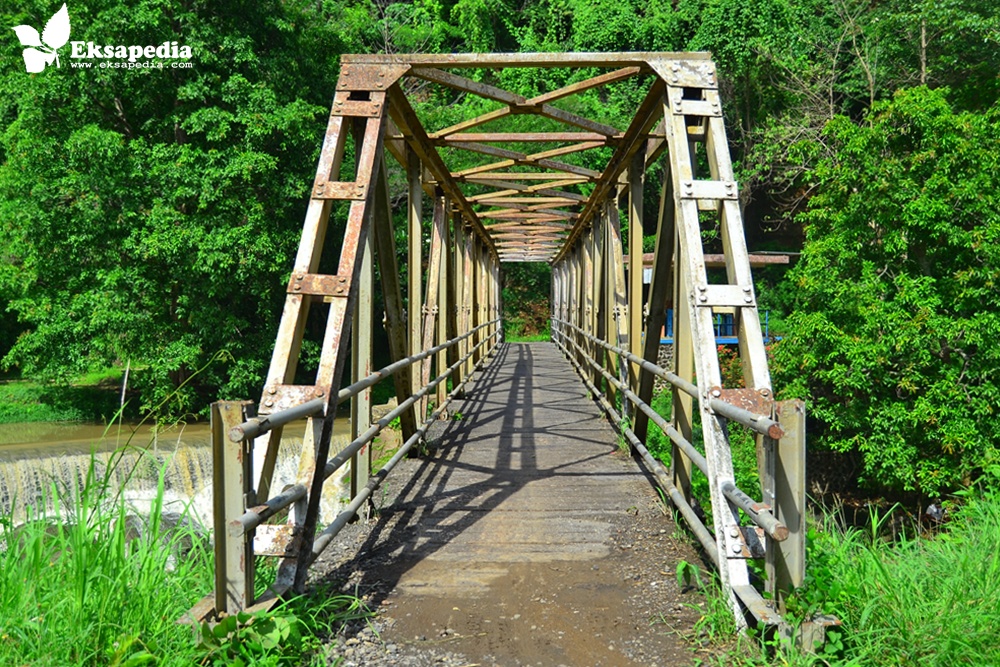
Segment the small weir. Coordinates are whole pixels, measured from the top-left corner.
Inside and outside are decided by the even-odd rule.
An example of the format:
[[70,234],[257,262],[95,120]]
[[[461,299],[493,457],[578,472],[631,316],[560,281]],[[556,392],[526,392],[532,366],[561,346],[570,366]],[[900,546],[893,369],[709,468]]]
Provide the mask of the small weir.
[[[0,512],[11,515],[15,523],[22,522],[30,515],[52,514],[54,494],[63,502],[83,486],[93,464],[93,477],[99,480],[107,476],[112,490],[121,494],[131,511],[146,517],[156,497],[160,473],[164,476],[163,511],[176,514],[187,513],[192,520],[205,527],[211,526],[212,498],[212,456],[208,424],[181,425],[158,429],[132,425],[111,426],[61,423],[0,425]],[[279,455],[275,472],[275,484],[278,489],[298,481],[302,434],[291,430]],[[345,418],[339,425],[335,437],[341,447],[346,444],[350,425]],[[340,494],[330,493],[323,513],[334,514]],[[335,479],[331,483],[343,489],[343,480]]]

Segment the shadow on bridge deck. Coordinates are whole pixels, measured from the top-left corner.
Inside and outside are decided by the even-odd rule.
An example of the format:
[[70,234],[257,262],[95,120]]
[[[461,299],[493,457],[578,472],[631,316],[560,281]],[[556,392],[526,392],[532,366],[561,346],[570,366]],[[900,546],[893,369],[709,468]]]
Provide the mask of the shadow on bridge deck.
[[[618,439],[565,359],[551,343],[503,344],[457,409],[456,418],[430,430],[431,453],[427,459],[409,461],[412,476],[405,471],[388,479],[393,500],[381,509],[373,529],[351,567],[360,570],[359,586],[382,591],[376,596],[392,620],[387,635],[413,652],[422,650],[413,637],[426,637],[428,642],[449,641],[449,648],[480,665],[623,665],[691,663],[692,654],[663,626],[650,626],[649,618],[665,611],[680,627],[693,621],[680,608],[672,574],[677,557],[695,559],[692,551],[672,535],[673,522],[661,514],[653,485],[632,459],[618,451]],[[346,576],[343,567],[329,576]]]

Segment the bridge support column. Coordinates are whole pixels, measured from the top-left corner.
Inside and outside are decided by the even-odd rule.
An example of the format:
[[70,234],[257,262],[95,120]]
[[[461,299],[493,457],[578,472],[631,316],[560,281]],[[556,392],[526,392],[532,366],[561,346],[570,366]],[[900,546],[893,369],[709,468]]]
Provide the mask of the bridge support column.
[[[374,278],[372,244],[371,235],[365,240],[358,283],[358,300],[355,308],[352,341],[352,381],[356,382],[372,373],[372,338],[373,326]],[[369,428],[372,416],[371,388],[367,388],[351,398],[351,435],[352,441]],[[366,445],[351,458],[351,496],[355,496],[368,482],[371,471],[371,445]]]
[[228,436],[229,430],[243,422],[248,416],[249,401],[222,401],[211,404],[211,437],[213,452],[213,513],[215,540],[215,611],[233,614],[253,604],[254,587],[253,532],[239,536],[232,536],[228,530],[228,518],[242,515],[248,502],[253,503],[252,441],[232,442]]
[[[644,222],[643,207],[644,172],[644,150],[635,154],[628,169],[629,245],[628,335],[630,352],[638,356],[642,356],[643,286],[643,226]],[[633,364],[629,364],[629,386],[634,393],[639,391],[639,369]],[[631,406],[627,412],[628,416],[635,416]]]
[[775,410],[784,432],[784,437],[770,443],[769,451],[774,472],[774,491],[773,498],[764,497],[764,502],[773,504],[775,517],[789,528],[789,537],[781,543],[769,539],[766,560],[768,588],[781,613],[785,613],[785,601],[788,595],[804,584],[806,547],[806,492],[805,403],[800,400],[779,401]]
[[[408,218],[407,249],[407,328],[408,336],[406,357],[420,353],[423,340],[422,334],[424,321],[422,292],[423,242],[423,208],[422,165],[420,159],[413,150],[407,149],[407,159],[408,199],[407,214]],[[414,364],[408,369],[411,388],[415,389],[421,386],[422,372],[421,364]],[[414,405],[413,409],[415,425],[422,424],[425,413],[423,400],[418,400]]]

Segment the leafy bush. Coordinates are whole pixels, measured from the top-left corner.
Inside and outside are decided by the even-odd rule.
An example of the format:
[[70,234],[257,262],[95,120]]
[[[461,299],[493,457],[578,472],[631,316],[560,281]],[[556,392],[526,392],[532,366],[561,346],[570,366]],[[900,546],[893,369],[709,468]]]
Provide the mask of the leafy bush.
[[982,114],[952,112],[945,90],[917,89],[900,92],[893,101],[877,105],[862,125],[840,116],[830,123],[824,139],[831,154],[816,167],[812,186],[817,192],[804,216],[807,238],[801,261],[789,275],[796,294],[795,312],[787,319],[785,339],[775,346],[775,385],[789,396],[810,396],[811,442],[840,451],[859,451],[864,457],[864,482],[930,494],[970,481],[984,464],[997,457],[996,434],[1000,432],[1000,289],[1000,105]]

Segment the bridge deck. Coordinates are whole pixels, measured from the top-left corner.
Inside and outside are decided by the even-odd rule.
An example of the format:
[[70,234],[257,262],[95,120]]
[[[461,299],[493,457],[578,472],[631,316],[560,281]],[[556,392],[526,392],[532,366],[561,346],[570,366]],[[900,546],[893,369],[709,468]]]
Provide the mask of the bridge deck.
[[455,651],[474,665],[610,665],[687,664],[694,657],[666,625],[649,623],[661,613],[674,630],[691,627],[691,611],[681,605],[673,574],[678,559],[696,560],[683,539],[672,536],[672,521],[661,513],[656,491],[631,457],[618,451],[616,436],[567,362],[551,343],[503,344],[464,401],[458,403],[456,418],[431,431],[432,456],[410,463],[413,472],[382,512],[378,523],[356,564],[369,584],[379,586],[385,595],[383,640],[424,656],[430,649]]

